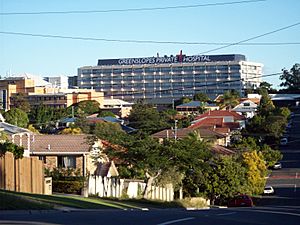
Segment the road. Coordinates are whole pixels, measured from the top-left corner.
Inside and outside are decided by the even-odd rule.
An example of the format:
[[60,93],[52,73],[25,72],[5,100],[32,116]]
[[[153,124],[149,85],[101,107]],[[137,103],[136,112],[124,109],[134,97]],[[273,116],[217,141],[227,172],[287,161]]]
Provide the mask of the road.
[[30,213],[26,212],[16,212],[4,214],[0,213],[0,224],[58,224],[77,225],[81,224],[88,225],[92,224],[119,225],[167,225],[171,224],[180,225],[197,225],[201,224],[210,225],[216,225],[220,224],[225,225],[248,225],[252,224],[293,225],[298,225],[300,220],[300,208],[289,209],[283,208],[255,207],[251,208],[237,208],[219,209],[197,210],[191,211],[180,209],[158,210],[140,211],[134,210],[130,211],[118,210],[84,211],[63,212],[53,211],[48,212],[34,211]]
[[280,150],[283,154],[283,158],[281,161],[282,165],[282,169],[278,170],[274,170],[271,175],[266,184],[273,186],[276,192],[276,195],[271,197],[265,197],[270,199],[264,203],[268,202],[270,205],[292,206],[300,206],[300,108],[294,111],[295,115],[293,119],[292,126],[289,131],[289,143],[285,146],[281,146]]

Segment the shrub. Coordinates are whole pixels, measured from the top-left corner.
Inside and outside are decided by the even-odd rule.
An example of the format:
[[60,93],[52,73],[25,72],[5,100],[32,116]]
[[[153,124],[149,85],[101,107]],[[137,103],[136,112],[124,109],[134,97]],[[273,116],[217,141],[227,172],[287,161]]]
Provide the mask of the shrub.
[[53,181],[52,186],[53,184],[53,192],[65,193],[76,194],[80,194],[83,187],[83,183],[82,181],[70,180],[56,180],[58,181]]

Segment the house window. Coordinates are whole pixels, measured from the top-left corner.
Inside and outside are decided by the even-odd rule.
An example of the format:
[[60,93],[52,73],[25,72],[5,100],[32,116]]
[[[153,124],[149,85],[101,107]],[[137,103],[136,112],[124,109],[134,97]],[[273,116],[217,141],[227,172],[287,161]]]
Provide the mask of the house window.
[[245,105],[246,107],[251,105],[249,104],[251,103],[244,103],[244,107]]
[[59,156],[58,155],[57,160],[58,167],[65,168],[76,168],[76,156]]

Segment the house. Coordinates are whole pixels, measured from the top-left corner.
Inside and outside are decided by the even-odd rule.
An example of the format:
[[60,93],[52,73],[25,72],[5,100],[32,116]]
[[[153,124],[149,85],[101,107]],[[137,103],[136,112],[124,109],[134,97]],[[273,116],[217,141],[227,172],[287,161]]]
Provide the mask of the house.
[[234,111],[240,114],[245,116],[247,118],[251,118],[255,115],[257,110],[258,104],[249,99],[245,99],[247,100],[240,101],[242,102],[236,106],[231,110]]
[[128,117],[132,109],[132,107],[133,103],[131,103],[124,101],[120,99],[104,98],[103,106],[102,104],[100,107],[101,111],[108,111],[112,112],[116,115],[122,118]]
[[217,110],[220,108],[215,104],[211,104],[199,101],[192,101],[187,103],[186,103],[176,106],[176,111],[180,114],[188,114],[186,115],[195,114],[199,114],[199,109],[202,108],[205,110]]
[[210,129],[216,132],[226,135],[226,142],[225,146],[226,146],[230,143],[231,135],[236,131],[238,131],[245,127],[246,120],[245,116],[241,115],[234,111],[224,110],[217,110],[213,111],[209,111],[196,117],[192,124],[189,128],[195,129],[199,128],[203,128]]
[[89,135],[37,135],[33,135],[30,141],[30,155],[37,157],[44,162],[46,168],[51,170],[58,167],[65,168],[72,168],[80,171],[80,173],[84,176],[89,174],[93,174],[99,170],[99,162],[102,166],[110,161],[104,156],[97,159],[99,155],[100,149],[103,145],[101,141],[95,141],[93,145],[89,144]]
[[162,131],[152,134],[152,137],[157,138],[161,141],[164,139],[181,139],[188,136],[190,133],[195,132],[195,131],[199,133],[201,138],[213,141],[215,144],[222,145],[226,146],[226,135],[222,134],[212,130],[203,128],[202,129],[182,128],[180,129],[175,129],[177,130],[171,129],[166,129]]
[[231,130],[241,129],[245,127],[245,125],[246,117],[234,111],[224,110],[216,110],[214,111],[209,111],[198,116],[192,122],[191,128],[199,127],[203,125],[215,125],[223,127],[227,127]]

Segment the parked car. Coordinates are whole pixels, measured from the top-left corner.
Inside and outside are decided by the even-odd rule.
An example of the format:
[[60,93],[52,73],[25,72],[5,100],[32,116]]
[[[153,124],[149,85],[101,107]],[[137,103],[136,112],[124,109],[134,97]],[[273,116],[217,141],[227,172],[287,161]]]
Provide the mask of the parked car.
[[282,167],[282,166],[281,162],[276,162],[273,167],[273,169],[281,169]]
[[264,188],[264,192],[262,192],[266,195],[271,195],[275,193],[274,188],[271,186],[267,186]]
[[285,138],[281,138],[280,143],[280,145],[287,145],[288,143],[288,139],[284,137]]
[[230,200],[229,200],[227,205],[229,206],[227,207],[243,207],[243,206],[247,207],[251,207],[253,206],[253,202],[251,197],[247,195],[243,194],[236,196]]

